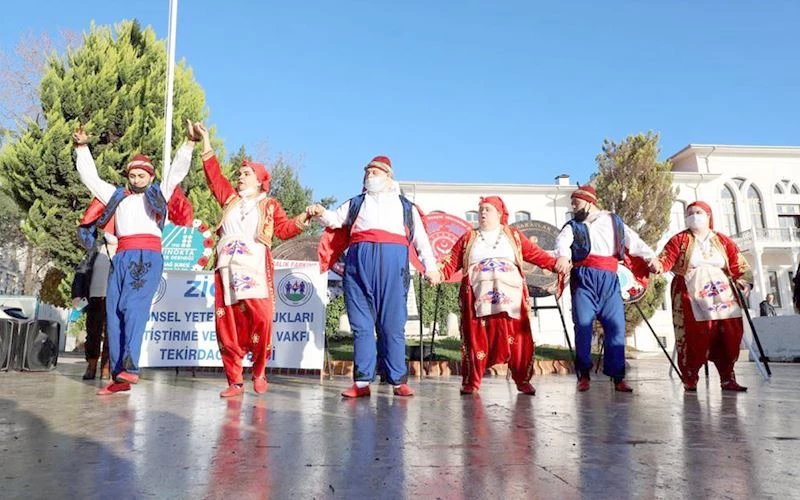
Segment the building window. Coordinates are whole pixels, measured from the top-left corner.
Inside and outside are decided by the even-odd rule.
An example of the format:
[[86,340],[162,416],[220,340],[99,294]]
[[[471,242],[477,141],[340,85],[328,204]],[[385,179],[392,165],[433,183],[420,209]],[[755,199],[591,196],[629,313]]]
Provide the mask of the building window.
[[738,188],[741,189],[745,181],[745,179],[744,178],[736,177],[732,179]]
[[780,290],[778,280],[778,276],[776,271],[767,271],[768,279],[768,293],[772,293],[775,297],[775,301],[774,305],[779,308],[782,307]]
[[779,182],[778,184],[775,185],[774,190],[774,194],[783,194],[783,189]]
[[477,228],[478,225],[479,215],[477,211],[467,211],[466,214],[465,218],[467,222],[471,224],[473,228]]
[[525,211],[520,211],[515,213],[515,222],[519,222],[528,221],[531,219],[530,213]]
[[763,205],[761,195],[752,183],[747,192],[748,201],[753,228],[758,228],[763,229],[765,226],[763,211]]
[[670,224],[669,228],[671,233],[676,233],[685,229],[686,203],[679,200],[673,202],[670,214]]
[[791,190],[791,194],[800,194],[800,190],[796,184],[792,184]]
[[736,202],[734,194],[729,186],[725,185],[722,190],[721,197],[723,230],[729,235],[735,235],[739,233],[739,227],[737,215]]

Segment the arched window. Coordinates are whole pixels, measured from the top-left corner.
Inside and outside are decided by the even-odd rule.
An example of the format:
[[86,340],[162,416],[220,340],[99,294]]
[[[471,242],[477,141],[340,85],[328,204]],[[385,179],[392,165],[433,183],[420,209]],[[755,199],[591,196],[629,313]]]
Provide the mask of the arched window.
[[783,189],[780,183],[777,183],[774,188],[774,194],[783,194]]
[[685,229],[685,221],[686,203],[679,200],[675,200],[672,205],[670,216],[670,224],[669,226],[670,234],[679,232]]
[[528,221],[531,219],[530,213],[526,211],[519,211],[515,213],[515,222],[519,222]]
[[465,220],[469,223],[475,228],[478,226],[479,215],[477,211],[468,211],[465,215]]
[[792,184],[791,190],[791,194],[800,194],[800,190],[796,184]]
[[748,189],[747,195],[752,223],[752,227],[762,229],[765,227],[765,223],[763,211],[763,205],[761,195],[752,183]]
[[740,177],[735,177],[731,180],[733,180],[737,187],[737,188],[741,189],[745,181],[745,179]]
[[739,233],[739,227],[737,213],[735,196],[732,190],[729,186],[725,185],[722,189],[721,196],[722,213],[721,228],[727,235],[735,235]]

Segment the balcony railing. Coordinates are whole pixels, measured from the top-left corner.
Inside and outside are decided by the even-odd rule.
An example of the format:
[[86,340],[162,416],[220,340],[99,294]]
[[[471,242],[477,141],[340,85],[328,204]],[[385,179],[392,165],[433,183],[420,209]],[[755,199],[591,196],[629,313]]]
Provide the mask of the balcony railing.
[[764,244],[772,244],[785,245],[800,244],[800,228],[755,228],[738,233],[732,237],[738,245],[754,242]]

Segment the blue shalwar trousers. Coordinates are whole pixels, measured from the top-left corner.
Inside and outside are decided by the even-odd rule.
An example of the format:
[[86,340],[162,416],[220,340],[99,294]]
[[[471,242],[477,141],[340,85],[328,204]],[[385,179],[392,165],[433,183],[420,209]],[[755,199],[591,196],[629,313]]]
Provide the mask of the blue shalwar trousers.
[[152,302],[160,281],[163,269],[163,257],[160,251],[131,249],[119,252],[112,258],[112,270],[109,276],[106,300],[107,338],[111,371],[113,376],[123,371],[138,373],[138,365],[145,328],[149,318]]
[[382,359],[387,381],[394,386],[407,381],[407,371],[405,355],[405,327],[407,319],[407,298],[410,278],[408,247],[402,244],[361,242],[350,246],[345,261],[345,274],[343,281],[345,304],[354,340],[354,380],[368,382],[374,380],[377,356]]
[[621,297],[619,283],[616,273],[586,266],[572,269],[570,285],[572,297],[572,316],[575,328],[575,334],[577,370],[581,376],[588,376],[593,364],[591,357],[592,325],[596,317],[604,329],[604,344],[603,373],[619,381],[625,377],[625,326],[624,305]]

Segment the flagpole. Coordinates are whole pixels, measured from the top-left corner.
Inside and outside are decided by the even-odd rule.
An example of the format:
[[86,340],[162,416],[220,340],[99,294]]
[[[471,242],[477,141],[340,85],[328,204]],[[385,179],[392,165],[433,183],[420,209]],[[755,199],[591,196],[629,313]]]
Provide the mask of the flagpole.
[[169,19],[168,28],[167,51],[166,85],[165,98],[165,131],[163,148],[162,167],[163,168],[171,163],[171,150],[173,111],[174,78],[177,14],[178,0],[170,0],[169,5]]

